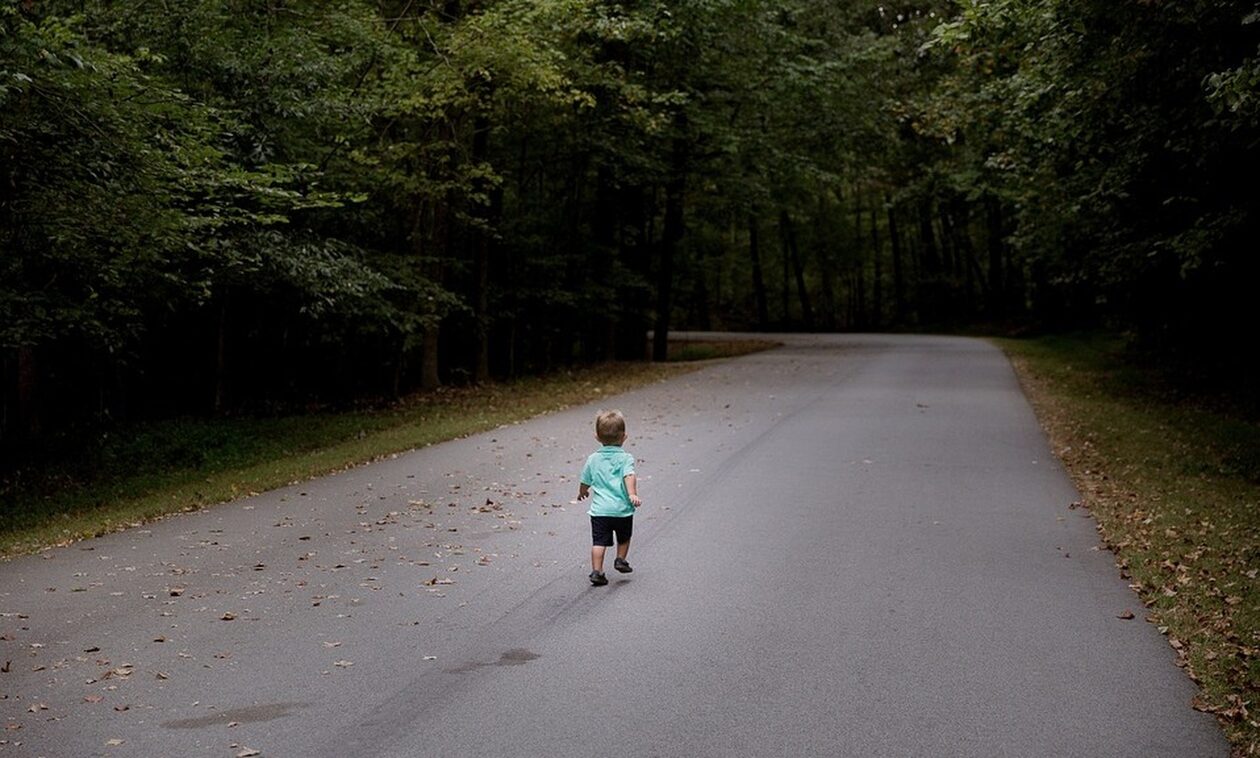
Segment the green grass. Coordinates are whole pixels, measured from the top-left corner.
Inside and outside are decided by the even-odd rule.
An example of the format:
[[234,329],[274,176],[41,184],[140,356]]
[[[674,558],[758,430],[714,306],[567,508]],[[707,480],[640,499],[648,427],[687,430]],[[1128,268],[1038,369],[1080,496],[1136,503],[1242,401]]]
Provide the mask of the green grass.
[[1010,355],[1060,458],[1072,475],[1119,566],[1144,601],[1147,618],[1165,633],[1178,656],[1178,663],[1202,687],[1194,707],[1217,715],[1237,755],[1260,755],[1260,531],[1260,426],[1245,402],[1199,391],[1151,366],[1134,362],[1120,339],[1095,334],[1022,340],[997,340]]
[[779,346],[782,343],[765,340],[720,340],[706,339],[704,340],[685,340],[671,341],[668,346],[667,360],[671,362],[683,362],[727,358],[760,351]]
[[13,469],[0,484],[0,556],[7,557],[99,535],[181,511],[192,510],[339,470],[387,455],[471,434],[612,394],[692,370],[685,364],[614,363],[504,384],[423,394],[385,409],[267,418],[181,419],[117,429],[107,434],[65,439],[37,454],[29,454],[25,465]]

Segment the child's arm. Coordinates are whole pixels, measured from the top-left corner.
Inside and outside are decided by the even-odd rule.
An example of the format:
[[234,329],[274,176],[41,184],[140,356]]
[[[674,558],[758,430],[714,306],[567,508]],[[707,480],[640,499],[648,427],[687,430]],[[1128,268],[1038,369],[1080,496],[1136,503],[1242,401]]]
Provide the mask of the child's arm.
[[634,474],[627,474],[624,478],[626,488],[629,499],[633,507],[638,509],[643,503],[637,493],[636,478]]
[[580,483],[578,496],[577,497],[578,501],[585,499],[589,494],[590,488],[588,484],[584,483]]

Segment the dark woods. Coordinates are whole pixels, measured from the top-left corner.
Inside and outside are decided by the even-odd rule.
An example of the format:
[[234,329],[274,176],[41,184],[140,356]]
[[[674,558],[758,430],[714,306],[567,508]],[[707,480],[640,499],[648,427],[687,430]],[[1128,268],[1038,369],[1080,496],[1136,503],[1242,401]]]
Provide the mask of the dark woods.
[[1238,351],[1229,340],[1255,321],[1247,291],[1256,279],[1257,9],[1242,3],[1083,1],[889,4],[811,0],[371,2],[94,1],[6,3],[0,15],[0,439],[10,443],[87,424],[178,415],[273,411],[373,399],[608,359],[662,358],[668,329],[847,330],[1121,326],[1161,353],[1211,363]]

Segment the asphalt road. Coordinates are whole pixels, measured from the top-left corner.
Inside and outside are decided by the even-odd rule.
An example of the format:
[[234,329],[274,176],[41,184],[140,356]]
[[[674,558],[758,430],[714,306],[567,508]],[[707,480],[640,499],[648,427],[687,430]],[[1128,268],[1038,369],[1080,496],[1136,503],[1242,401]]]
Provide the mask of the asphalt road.
[[572,505],[582,460],[592,450],[595,403],[104,538],[0,564],[0,755],[91,756],[433,756],[1226,756],[1228,748],[1213,719],[1190,709],[1194,688],[1114,566],[1055,460],[1002,353],[978,340],[927,337],[793,336],[785,345],[607,400],[626,414],[643,497],[630,557],[636,571],[597,589],[587,584],[589,529],[583,506]]

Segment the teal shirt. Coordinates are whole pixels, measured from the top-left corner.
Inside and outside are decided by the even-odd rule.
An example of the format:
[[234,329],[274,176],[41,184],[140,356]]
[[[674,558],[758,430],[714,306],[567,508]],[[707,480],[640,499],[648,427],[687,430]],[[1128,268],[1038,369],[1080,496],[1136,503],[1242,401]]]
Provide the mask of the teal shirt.
[[624,478],[628,475],[634,474],[634,458],[619,446],[605,445],[589,456],[582,471],[580,482],[590,488],[591,499],[588,514],[592,516],[624,517],[633,515],[634,509],[625,486]]

